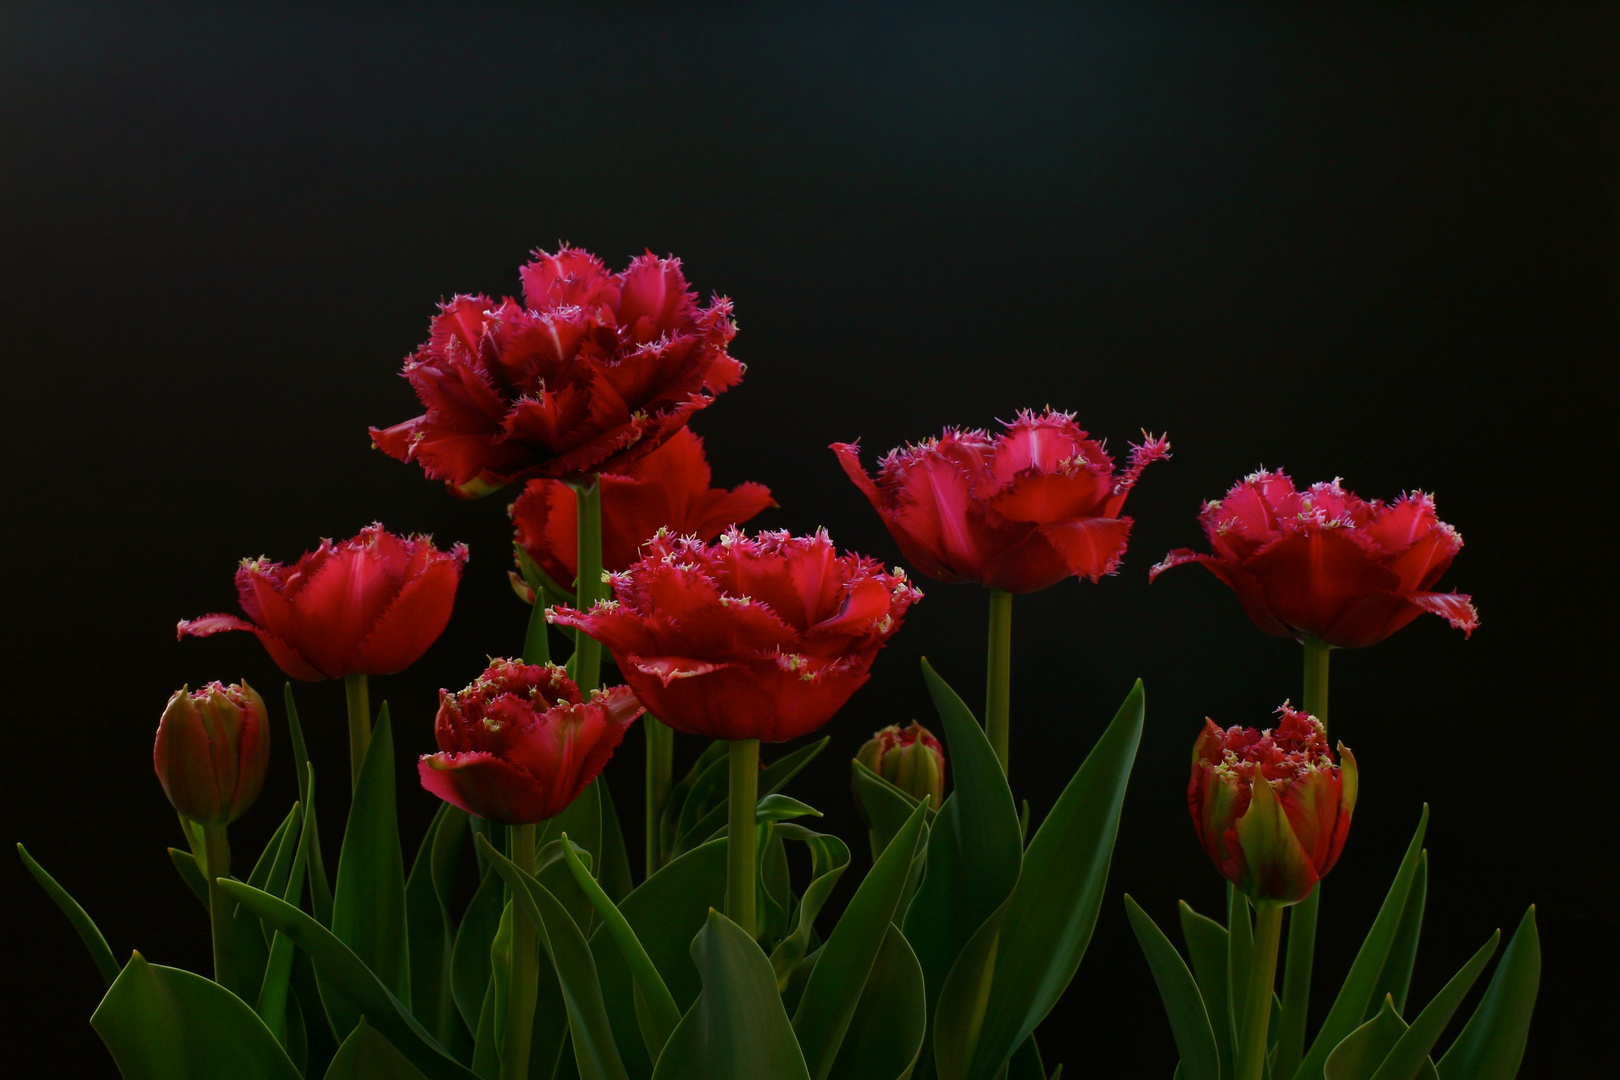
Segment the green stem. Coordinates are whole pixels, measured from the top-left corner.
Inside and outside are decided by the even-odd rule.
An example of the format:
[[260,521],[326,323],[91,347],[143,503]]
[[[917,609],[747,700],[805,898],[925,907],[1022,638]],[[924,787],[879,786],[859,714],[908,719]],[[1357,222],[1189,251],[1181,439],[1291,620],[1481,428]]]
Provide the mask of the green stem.
[[[595,477],[590,477],[589,486],[575,485],[577,520],[577,538],[576,605],[579,611],[588,611],[597,600],[605,598],[606,592],[602,577],[601,532],[601,487]],[[601,645],[581,630],[576,632],[576,651],[574,661],[574,681],[585,694],[600,686]]]
[[208,883],[215,981],[234,993],[237,988],[237,979],[234,930],[232,912],[234,905],[218,881],[230,876],[230,849],[225,825],[204,825],[206,864],[205,871]]
[[1242,1033],[1237,1049],[1236,1080],[1261,1080],[1264,1070],[1271,1005],[1282,920],[1282,906],[1274,902],[1260,901],[1255,904],[1255,924],[1253,948],[1250,958],[1246,992],[1244,996]]
[[1288,943],[1283,982],[1282,1003],[1273,1076],[1279,1080],[1291,1080],[1303,1057],[1320,889],[1320,883],[1309,897],[1290,909]]
[[364,674],[350,674],[345,676],[345,687],[347,704],[352,785],[357,787],[363,763],[371,741],[371,718],[369,699],[368,677]]
[[756,837],[755,822],[758,782],[759,740],[732,740],[729,745],[729,811],[727,865],[726,915],[751,938],[755,936],[756,864]]
[[1329,659],[1331,647],[1315,636],[1307,634],[1303,639],[1304,655],[1304,708],[1307,713],[1316,717],[1326,729],[1328,722]]
[[[510,947],[509,979],[503,1043],[500,1055],[500,1080],[528,1080],[533,1021],[537,995],[537,943],[534,926],[529,918],[520,916],[513,919]],[[535,825],[527,824],[508,827],[509,858],[518,869],[532,875],[535,868]]]
[[645,813],[646,836],[645,845],[645,875],[651,877],[663,864],[661,837],[663,811],[670,795],[673,766],[674,731],[649,713],[644,715],[641,722],[646,743]]
[[1010,675],[1012,593],[993,588],[989,592],[989,621],[985,719],[987,737],[1005,774],[1008,768],[1009,754]]
[[535,665],[543,665],[550,662],[550,655],[548,633],[549,625],[545,619],[546,599],[542,590],[536,588],[530,618],[527,625],[522,657],[526,664]]

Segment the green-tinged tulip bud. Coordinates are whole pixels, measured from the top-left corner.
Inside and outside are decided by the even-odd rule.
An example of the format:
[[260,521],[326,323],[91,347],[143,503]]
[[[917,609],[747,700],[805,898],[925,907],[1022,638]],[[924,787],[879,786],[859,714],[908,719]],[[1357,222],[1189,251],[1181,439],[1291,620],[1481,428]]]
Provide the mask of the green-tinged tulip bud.
[[944,795],[945,761],[941,744],[925,727],[914,721],[907,729],[891,725],[877,732],[861,748],[856,757],[857,761],[898,788],[920,801],[926,798],[935,810],[941,806]]
[[245,683],[227,686],[215,681],[192,693],[185,686],[170,698],[160,721],[154,748],[154,768],[170,801],[182,816],[204,825],[226,825],[242,815],[259,796],[268,763],[269,742],[266,706],[260,696]]

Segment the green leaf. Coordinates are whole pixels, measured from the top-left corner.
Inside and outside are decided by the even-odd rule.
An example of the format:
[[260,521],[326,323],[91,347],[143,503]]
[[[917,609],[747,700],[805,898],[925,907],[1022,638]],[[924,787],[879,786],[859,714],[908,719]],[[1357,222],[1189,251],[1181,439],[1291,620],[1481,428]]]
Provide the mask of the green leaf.
[[1010,1059],[1005,1080],[1048,1080],[1035,1037],[1031,1035]]
[[1179,906],[1181,927],[1202,999],[1205,1005],[1217,1048],[1221,1077],[1233,1077],[1232,1037],[1228,1007],[1228,986],[1226,970],[1228,949],[1228,932],[1220,924],[1196,912],[1183,901]]
[[[288,998],[296,947],[287,935],[273,928],[267,928],[272,940],[255,1006],[257,1012],[282,1045],[290,1047],[288,1023]],[[292,863],[278,890],[287,903],[297,906],[300,900],[310,850],[318,841],[312,830],[312,818],[302,818]],[[314,783],[313,771],[308,771],[306,790],[313,793]],[[238,905],[238,917],[246,912]],[[245,913],[248,919],[256,923],[250,913]]]
[[167,850],[171,863],[185,884],[197,898],[207,913],[209,907],[206,882],[193,853],[168,846]]
[[[714,838],[725,826],[728,809],[725,796],[729,783],[728,762],[722,758],[718,765],[718,787],[715,791],[717,798],[687,829],[683,830],[676,844],[675,853],[680,854],[701,843]],[[758,782],[758,793],[762,799],[776,793],[825,748],[831,737],[826,737],[800,748],[762,768]],[[699,782],[699,789],[704,789],[709,782],[707,772]]]
[[478,843],[485,845],[485,856],[506,881],[518,906],[533,925],[553,964],[563,995],[576,1060],[582,1080],[626,1080],[627,1076],[615,1043],[589,945],[573,918],[556,898],[535,879],[491,847],[481,836]]
[[1501,937],[1499,929],[1436,995],[1400,1037],[1373,1076],[1373,1080],[1414,1080],[1429,1057],[1430,1052],[1453,1015],[1496,950]]
[[[453,999],[462,1018],[469,1030],[476,1032],[490,978],[490,949],[505,906],[504,885],[500,876],[489,869],[465,911],[452,950],[451,973]],[[480,849],[479,859],[484,860]]]
[[936,815],[929,834],[925,874],[905,915],[904,930],[923,968],[931,1017],[939,991],[964,945],[1010,895],[1018,879],[1023,852],[1017,814],[1006,778],[980,725],[963,701],[923,660],[923,676],[941,718],[953,777],[953,791]]
[[91,1024],[107,1046],[123,1076],[143,1080],[301,1080],[298,1070],[259,1018],[242,1000],[212,981],[184,970],[150,964],[136,951],[91,1017]]
[[779,821],[784,821],[802,817],[823,817],[822,812],[796,799],[781,794],[769,794],[760,799],[756,806],[755,824],[764,824]]
[[776,979],[769,960],[750,937],[734,923],[711,908],[705,924],[691,944],[691,953],[702,979],[702,992],[669,1039],[652,1075],[657,1080],[809,1080],[809,1074],[777,990]]
[[1250,904],[1246,896],[1229,882],[1227,886],[1228,918],[1227,991],[1226,995],[1230,1022],[1229,1037],[1234,1047],[1239,1044],[1247,1007],[1246,994],[1250,958],[1253,945],[1253,933]]
[[898,927],[891,925],[888,929],[829,1074],[829,1080],[901,1080],[909,1076],[921,1052],[926,1032],[926,1004],[921,966]]
[[1406,1029],[1406,1025],[1395,1011],[1392,1000],[1387,995],[1373,1018],[1355,1029],[1336,1046],[1325,1062],[1324,1080],[1369,1080]]
[[1534,905],[1530,906],[1520,922],[1476,1010],[1439,1063],[1439,1075],[1445,1080],[1514,1080],[1523,1055],[1539,983],[1541,960]]
[[19,842],[16,846],[20,857],[32,875],[68,919],[91,955],[93,961],[110,986],[119,978],[120,969],[105,939],[89,915],[30,855]]
[[[406,919],[403,857],[398,833],[395,803],[394,753],[387,703],[383,704],[353,795],[340,859],[330,928],[408,1009],[411,1001],[410,968]],[[336,1031],[345,1036],[360,1017],[340,996],[326,1003]]]
[[793,1018],[793,1027],[813,1080],[826,1080],[892,922],[897,913],[917,848],[924,834],[926,808],[920,804],[862,882],[821,951]]
[[699,778],[718,760],[727,759],[729,743],[723,740],[714,740],[704,749],[685,776],[674,785],[667,800],[661,817],[660,844],[665,859],[673,857],[674,849],[680,830],[680,821],[686,805]]
[[445,903],[462,840],[467,833],[465,811],[442,802],[423,838],[404,889],[411,969],[412,1011],[443,1046],[454,1047],[459,1040],[470,1047],[470,1038],[456,1008],[450,980],[453,942],[449,913]]
[[[307,818],[314,818],[316,813],[313,797],[312,767],[309,761],[290,681],[284,684],[284,699],[299,785],[299,801]],[[324,925],[330,927],[332,908],[332,892],[324,865],[318,826],[312,826],[315,841],[309,849],[308,870],[313,914]]]
[[453,1059],[376,975],[370,971],[352,949],[306,913],[280,899],[228,878],[221,885],[235,900],[288,935],[299,948],[310,955],[319,970],[356,1012],[356,1024],[360,1014],[431,1080],[467,1080],[474,1075]]
[[1178,952],[1154,922],[1127,893],[1124,899],[1129,919],[1152,973],[1168,1017],[1179,1055],[1183,1080],[1219,1080],[1221,1073],[1219,1056],[1209,1016],[1194,976]]
[[354,1030],[344,1041],[325,1074],[325,1080],[425,1080],[423,1074],[362,1018]]
[[[593,869],[600,865],[603,839],[601,789],[592,783],[563,811],[536,828],[537,849],[543,852],[566,832],[573,839],[574,845],[588,856],[588,865]],[[589,936],[594,927],[595,911],[553,849],[551,858],[539,858],[534,876],[560,901],[583,932]]]
[[[701,979],[690,953],[690,944],[706,923],[709,910],[723,905],[725,894],[726,841],[713,841],[678,857],[659,869],[619,904],[619,910],[660,975],[678,1009],[688,1009],[701,990]],[[635,1013],[632,975],[609,931],[600,926],[590,939],[599,979],[621,1057],[630,1076],[643,1080],[651,1076],[653,1064],[647,1054]]]
[[770,955],[772,966],[777,973],[779,986],[784,989],[793,971],[810,952],[815,920],[835,885],[849,865],[850,855],[847,845],[837,837],[812,831],[792,822],[778,822],[772,826],[774,836],[805,843],[811,855],[811,879],[800,899],[787,934],[773,949]]
[[624,899],[634,888],[628,852],[616,808],[604,775],[599,774],[594,783],[598,787],[601,810],[601,824],[603,836],[601,855],[596,875],[599,882],[606,893],[616,903]]
[[[1428,854],[1423,851],[1387,958],[1374,988],[1373,1003],[1379,1003],[1387,994],[1391,997],[1397,1014],[1405,1014],[1408,989],[1418,947],[1426,901]],[[1369,1008],[1368,1020],[1377,1010]]]
[[[236,946],[236,985],[232,988],[244,1001],[257,1002],[263,994],[263,984],[270,960],[270,947],[273,931],[247,910],[237,907],[232,913],[232,925]],[[304,834],[301,805],[295,802],[286,817],[265,846],[247,879],[247,884],[275,895],[284,894],[299,843]]]
[[1425,804],[1417,828],[1386,897],[1327,1016],[1294,1076],[1294,1080],[1312,1080],[1320,1074],[1330,1053],[1359,1025],[1390,954],[1421,861],[1422,843],[1428,820],[1428,808]]
[[892,839],[909,818],[918,800],[881,777],[859,761],[852,759],[851,764],[853,790],[872,835],[873,858],[875,862]]
[[[1139,679],[1030,842],[1015,889],[1001,908],[1001,919],[988,921],[953,966],[942,988],[933,1045],[943,1080],[991,1080],[1051,1009],[1069,984],[1089,942],[1100,909],[1126,787],[1143,727],[1145,697]],[[956,996],[950,1012],[959,1019],[947,1024],[946,998]]]

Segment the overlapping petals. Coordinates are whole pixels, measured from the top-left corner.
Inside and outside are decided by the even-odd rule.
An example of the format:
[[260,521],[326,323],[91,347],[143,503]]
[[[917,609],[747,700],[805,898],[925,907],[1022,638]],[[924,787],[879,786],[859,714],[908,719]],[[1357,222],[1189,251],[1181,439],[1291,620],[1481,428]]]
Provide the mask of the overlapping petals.
[[[775,503],[767,486],[746,482],[730,490],[710,487],[711,471],[699,437],[683,427],[658,449],[624,467],[622,472],[600,474],[603,567],[610,571],[622,571],[639,558],[641,546],[661,529],[712,541],[726,526],[742,524]],[[575,491],[561,481],[533,478],[511,508],[518,543],[553,580],[565,584],[574,578],[577,567],[577,516]]]
[[982,431],[948,430],[939,438],[893,450],[882,459],[875,482],[860,465],[858,444],[833,444],[844,470],[876,509],[908,560],[926,575],[945,582],[975,582],[1014,593],[1035,592],[1073,575],[1094,580],[1115,572],[1126,547],[1133,520],[1120,514],[1127,496],[1147,464],[1170,455],[1168,438],[1149,438],[1133,448],[1127,469],[1116,474],[1113,459],[1075,423],[1072,413],[1024,411],[996,437]]
[[1323,726],[1313,717],[1282,706],[1277,727],[1262,731],[1238,726],[1223,730],[1209,720],[1195,745],[1188,793],[1189,809],[1200,841],[1219,872],[1254,900],[1293,904],[1305,899],[1339,859],[1350,825],[1359,786],[1354,755],[1340,743],[1342,765],[1333,763]]
[[448,622],[467,555],[465,544],[440,552],[427,536],[397,537],[375,523],[351,539],[336,543],[326,540],[291,566],[262,559],[244,560],[235,575],[239,601],[247,619],[220,613],[178,623],[177,636],[206,636],[223,631],[246,630],[256,634],[279,667],[292,678],[312,681],[354,674],[387,675],[409,666],[439,637]]
[[899,627],[909,606],[922,596],[900,570],[887,574],[875,559],[836,552],[826,532],[801,537],[770,531],[752,538],[733,528],[712,544],[663,532],[651,538],[640,561],[610,577],[614,598],[583,612],[562,606],[547,613],[553,623],[581,628],[612,651],[626,680],[652,712],[675,729],[716,739],[786,741],[824,724],[865,681],[878,650]]
[[202,825],[227,825],[251,808],[260,793],[268,765],[269,735],[267,712],[261,696],[245,683],[226,685],[214,681],[191,693],[184,687],[172,695],[162,715],[154,744],[154,768],[169,800],[181,815]]
[[653,450],[686,424],[688,417],[741,379],[744,367],[726,352],[735,331],[729,299],[719,298],[700,309],[675,258],[638,257],[621,273],[609,274],[596,256],[564,246],[554,254],[541,251],[520,271],[525,303],[462,294],[443,306],[432,325],[429,339],[407,361],[403,372],[426,409],[424,415],[370,433],[376,446],[401,461],[413,461],[461,497],[478,497],[524,477],[572,478],[617,469]]
[[433,794],[475,815],[513,825],[534,824],[564,810],[603,769],[630,724],[644,711],[628,686],[593,691],[588,702],[561,667],[527,665],[515,660],[495,659],[480,678],[455,695],[441,689],[434,733],[441,752],[419,758],[420,783]]
[[1427,611],[1441,616],[1468,635],[1478,626],[1478,615],[1468,595],[1432,591],[1464,542],[1455,529],[1437,518],[1432,497],[1422,493],[1405,494],[1391,504],[1363,500],[1334,481],[1296,490],[1291,478],[1280,472],[1260,471],[1237,483],[1222,500],[1205,503],[1199,518],[1212,549],[1211,555],[1178,548],[1150,571],[1150,578],[1184,563],[1200,563],[1235,591],[1254,624],[1278,637],[1311,634],[1336,647],[1361,647],[1379,642]]

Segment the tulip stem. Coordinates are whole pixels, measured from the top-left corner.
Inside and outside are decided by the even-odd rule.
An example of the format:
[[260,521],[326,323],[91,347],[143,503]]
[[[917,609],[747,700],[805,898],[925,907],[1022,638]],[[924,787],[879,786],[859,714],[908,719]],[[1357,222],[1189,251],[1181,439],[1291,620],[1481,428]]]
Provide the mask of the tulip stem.
[[662,816],[670,794],[673,765],[674,731],[649,713],[644,715],[641,722],[646,744],[645,813],[646,836],[645,843],[645,873],[650,878],[662,865]]
[[1304,657],[1304,708],[1307,713],[1317,718],[1326,730],[1328,723],[1328,702],[1330,646],[1314,635],[1306,634],[1303,639]]
[[756,862],[756,836],[755,823],[759,766],[759,739],[733,740],[729,744],[729,806],[727,868],[726,913],[751,939],[755,936]]
[[230,849],[225,825],[203,825],[206,857],[205,871],[208,883],[209,902],[215,982],[234,993],[237,989],[234,923],[232,912],[234,904],[218,881],[230,876]]
[[1004,773],[1008,771],[1009,751],[1010,678],[1012,610],[1012,593],[992,587],[989,591],[989,621],[985,721],[987,737]]
[[370,745],[371,735],[368,677],[362,673],[345,675],[345,686],[347,705],[352,785],[357,787],[363,763]]
[[[1289,915],[1289,937],[1283,981],[1282,1004],[1274,1072],[1278,1077],[1289,1078],[1303,1057],[1321,887],[1320,881],[1307,898],[1292,908]],[[1325,729],[1328,721],[1329,666],[1331,647],[1314,635],[1306,634],[1302,641],[1304,652],[1304,676],[1303,703],[1305,711],[1319,720]]]
[[[605,598],[605,586],[602,580],[601,488],[598,479],[592,476],[588,486],[575,484],[577,523],[577,565],[575,586],[577,610],[588,612],[596,601]],[[586,695],[600,686],[601,645],[582,630],[576,630],[575,639],[576,649],[572,664],[574,681]]]
[[1272,901],[1256,901],[1254,934],[1249,964],[1247,986],[1244,997],[1242,1030],[1237,1055],[1236,1080],[1261,1080],[1264,1071],[1275,971],[1279,948],[1283,906]]
[[[535,927],[529,919],[520,915],[511,920],[509,978],[503,1043],[500,1054],[500,1080],[528,1080],[533,1021],[537,995],[537,964]],[[532,823],[508,827],[509,858],[518,869],[532,875],[535,869],[535,827]]]

